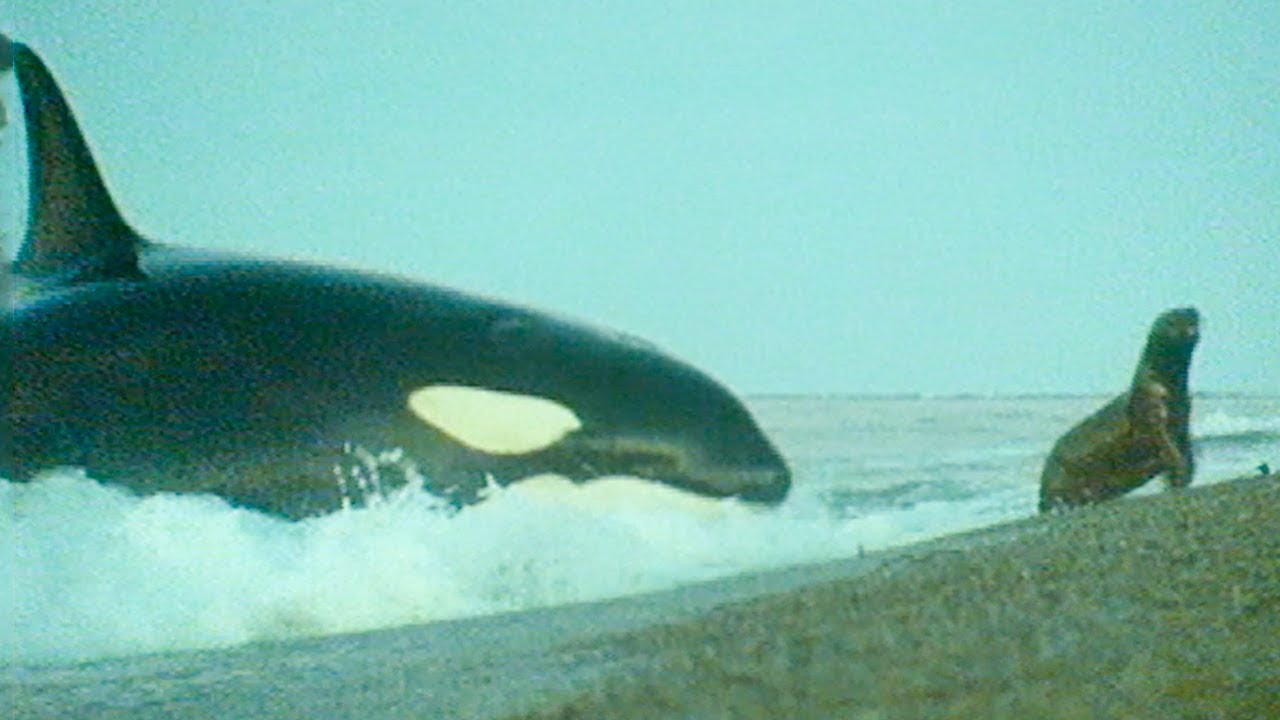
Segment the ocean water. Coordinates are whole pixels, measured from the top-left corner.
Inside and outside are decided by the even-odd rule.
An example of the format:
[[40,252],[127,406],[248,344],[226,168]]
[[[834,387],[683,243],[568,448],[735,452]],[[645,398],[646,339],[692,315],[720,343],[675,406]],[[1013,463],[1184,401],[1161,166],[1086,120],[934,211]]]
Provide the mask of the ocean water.
[[[143,498],[96,482],[73,469],[51,473],[30,484],[0,481],[0,666],[47,665],[170,650],[225,647],[254,641],[334,634],[627,595],[733,574],[840,558],[1034,514],[1038,473],[1047,449],[1061,432],[1107,399],[1101,397],[871,398],[798,396],[750,398],[752,409],[793,465],[794,492],[781,507],[765,511],[735,502],[695,499],[645,483],[603,481],[578,487],[547,481],[494,490],[485,503],[454,514],[415,490],[398,493],[373,506],[294,523],[229,506],[216,497],[163,494]],[[1280,396],[1206,396],[1196,398],[1193,426],[1198,461],[1197,484],[1254,473],[1259,464],[1280,465]],[[1158,481],[1139,492],[1159,491]]]

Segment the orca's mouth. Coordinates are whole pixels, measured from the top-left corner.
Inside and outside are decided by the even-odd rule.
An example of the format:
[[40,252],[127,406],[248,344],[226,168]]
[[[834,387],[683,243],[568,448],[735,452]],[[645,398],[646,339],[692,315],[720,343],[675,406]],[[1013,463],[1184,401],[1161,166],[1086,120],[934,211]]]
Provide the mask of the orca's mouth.
[[767,471],[748,471],[751,477],[751,481],[747,483],[748,489],[739,494],[740,498],[749,502],[767,505],[776,505],[781,503],[789,493],[791,485],[791,476],[789,471],[784,467],[778,470]]
[[698,495],[715,498],[735,497],[748,502],[767,505],[777,505],[785,499],[791,487],[791,472],[781,457],[776,454],[743,464],[730,464],[699,459],[700,453],[685,452],[677,445],[651,441],[590,438],[569,436],[562,446],[549,451],[562,459],[557,464],[570,475],[586,480],[595,477],[622,475],[647,479]]
[[782,463],[775,467],[762,467],[726,469],[714,471],[707,477],[701,478],[701,484],[705,487],[722,490],[725,497],[736,497],[744,501],[766,505],[777,505],[787,497],[791,486],[791,473]]
[[775,463],[742,467],[714,467],[683,473],[670,480],[657,478],[683,490],[705,496],[725,498],[731,497],[755,504],[774,506],[780,504],[788,495],[791,485],[791,473],[780,457]]

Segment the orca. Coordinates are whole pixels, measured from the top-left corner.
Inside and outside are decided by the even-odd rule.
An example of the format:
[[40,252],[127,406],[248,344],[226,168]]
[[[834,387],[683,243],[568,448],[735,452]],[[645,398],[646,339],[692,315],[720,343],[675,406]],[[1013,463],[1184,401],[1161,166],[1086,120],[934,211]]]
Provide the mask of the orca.
[[776,506],[787,495],[792,479],[785,461],[738,397],[704,373],[636,338],[430,284],[321,265],[191,250],[145,239],[121,216],[60,89],[40,58],[22,43],[4,41],[20,90],[30,160],[27,233],[8,273],[19,287],[6,298],[3,318],[5,391],[0,409],[0,476],[21,483],[59,466],[81,468],[92,478],[143,493],[215,493],[231,503],[296,520],[359,504],[412,481],[459,508],[484,498],[486,488],[550,474],[582,483],[601,477],[636,477],[700,495]]

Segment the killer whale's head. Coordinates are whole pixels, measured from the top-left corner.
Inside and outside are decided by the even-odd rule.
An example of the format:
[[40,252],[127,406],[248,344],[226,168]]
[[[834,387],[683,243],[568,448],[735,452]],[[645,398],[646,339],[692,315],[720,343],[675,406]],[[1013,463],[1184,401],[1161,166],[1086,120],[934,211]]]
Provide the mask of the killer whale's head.
[[456,328],[449,334],[468,361],[441,374],[423,373],[421,382],[412,383],[405,401],[414,418],[427,432],[443,434],[475,455],[479,465],[498,469],[497,476],[550,472],[585,481],[601,477],[624,476],[644,478],[707,497],[732,497],[772,505],[784,499],[790,487],[790,470],[740,398],[704,372],[631,336],[601,331],[529,311],[503,307],[494,312],[475,312],[475,329]]

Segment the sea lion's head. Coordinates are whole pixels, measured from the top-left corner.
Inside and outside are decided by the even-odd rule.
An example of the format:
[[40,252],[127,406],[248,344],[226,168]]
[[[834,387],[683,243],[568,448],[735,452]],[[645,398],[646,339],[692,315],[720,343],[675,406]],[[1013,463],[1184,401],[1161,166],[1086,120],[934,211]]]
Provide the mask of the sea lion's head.
[[1139,373],[1144,377],[1150,375],[1159,382],[1184,383],[1193,352],[1200,336],[1200,319],[1198,311],[1191,307],[1171,309],[1161,314],[1152,325],[1139,367]]
[[1149,344],[1171,350],[1181,349],[1189,351],[1195,346],[1199,339],[1200,317],[1198,311],[1193,307],[1170,309],[1160,315],[1153,324],[1149,336]]

